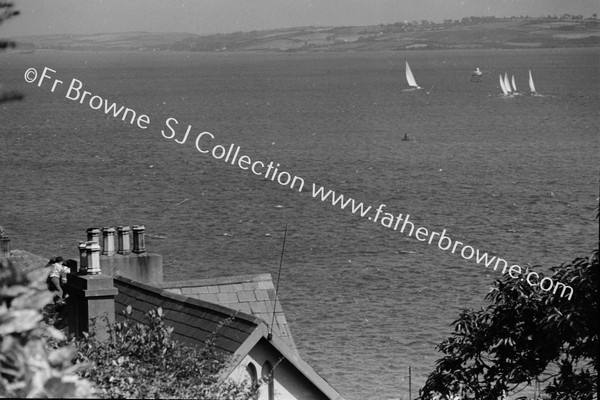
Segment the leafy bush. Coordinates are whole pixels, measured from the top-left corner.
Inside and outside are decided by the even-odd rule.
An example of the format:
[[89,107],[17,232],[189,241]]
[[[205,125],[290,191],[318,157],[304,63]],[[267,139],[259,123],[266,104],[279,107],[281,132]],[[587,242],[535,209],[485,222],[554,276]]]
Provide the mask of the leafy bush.
[[64,341],[65,337],[61,332],[43,322],[42,308],[51,302],[52,295],[47,289],[45,282],[47,270],[34,270],[26,274],[9,260],[1,259],[0,264],[0,397],[55,397],[70,398],[93,397],[93,390],[90,384],[76,375],[77,370],[80,366],[70,363],[77,350],[72,346],[64,346],[50,349],[48,341]]
[[84,362],[90,366],[81,373],[83,377],[90,379],[101,391],[100,396],[104,398],[184,398],[207,399],[249,399],[251,394],[244,385],[238,385],[231,383],[219,384],[217,380],[219,371],[226,365],[226,360],[214,350],[212,343],[203,348],[187,346],[175,341],[170,337],[173,329],[164,323],[162,309],[152,310],[146,315],[147,324],[136,323],[131,320],[131,310],[129,306],[125,312],[125,320],[111,326],[111,340],[99,343],[92,335],[76,342],[79,350],[77,362]]
[[125,320],[110,326],[111,339],[104,342],[97,340],[93,334],[67,344],[66,336],[52,325],[58,320],[58,312],[45,283],[47,271],[41,268],[25,273],[8,260],[0,260],[0,397],[90,398],[97,396],[104,398],[181,398],[238,400],[251,398],[256,389],[251,390],[244,384],[218,383],[218,374],[227,364],[226,358],[215,350],[214,344],[209,340],[204,348],[186,346],[173,340],[171,336],[173,329],[164,323],[162,309],[152,310],[147,315],[147,324],[134,323],[131,319],[131,307],[125,311]]
[[477,399],[497,399],[503,391],[514,392],[537,380],[545,384],[544,392],[551,400],[597,400],[598,382],[600,315],[600,257],[597,248],[590,257],[578,258],[571,262],[552,268],[554,281],[571,285],[576,292],[572,299],[557,296],[551,292],[541,290],[539,286],[532,286],[522,279],[516,280],[507,275],[495,282],[495,288],[485,297],[492,303],[483,310],[465,310],[454,323],[455,331],[452,336],[441,343],[438,348],[444,355],[437,363],[421,392],[421,399],[428,399],[436,393],[447,395],[462,390],[473,393]]

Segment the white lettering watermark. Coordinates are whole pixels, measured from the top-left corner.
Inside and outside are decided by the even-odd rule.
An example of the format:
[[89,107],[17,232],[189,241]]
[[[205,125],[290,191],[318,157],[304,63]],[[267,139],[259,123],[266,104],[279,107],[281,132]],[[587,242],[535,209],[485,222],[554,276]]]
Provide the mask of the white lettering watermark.
[[[467,261],[475,258],[476,263],[497,271],[501,266],[501,273],[509,275],[512,279],[521,279],[533,287],[538,286],[542,291],[556,293],[560,291],[560,297],[572,298],[573,288],[561,282],[554,282],[552,278],[546,277],[540,278],[540,274],[527,268],[524,272],[522,267],[516,264],[510,265],[506,260],[450,238],[445,228],[440,232],[432,231],[422,226],[417,226],[409,220],[410,214],[396,214],[385,211],[387,205],[381,204],[375,209],[371,206],[319,185],[312,183],[311,188],[312,197],[367,219],[384,227],[414,238],[419,241],[437,245],[440,250],[449,251],[453,254],[458,254]],[[244,154],[240,146],[235,144],[223,144],[218,142],[215,135],[206,131],[194,134],[192,125],[187,126],[184,133],[178,133],[179,121],[171,117],[166,119],[160,133],[166,139],[172,140],[178,144],[185,144],[192,134],[190,141],[200,154],[209,155],[216,159],[300,192],[305,188],[305,180],[282,169],[279,163],[254,160],[248,155]],[[118,105],[101,96],[84,89],[84,85],[80,80],[72,78],[65,95],[66,99],[87,105],[94,110],[102,110],[105,114],[121,120],[142,129],[147,129],[150,125],[150,117],[145,114],[139,114],[133,109]],[[25,71],[24,78],[27,83],[35,83],[38,87],[51,86],[50,91],[54,93],[64,82],[53,77],[56,71],[45,66],[41,74],[34,68],[30,68]]]

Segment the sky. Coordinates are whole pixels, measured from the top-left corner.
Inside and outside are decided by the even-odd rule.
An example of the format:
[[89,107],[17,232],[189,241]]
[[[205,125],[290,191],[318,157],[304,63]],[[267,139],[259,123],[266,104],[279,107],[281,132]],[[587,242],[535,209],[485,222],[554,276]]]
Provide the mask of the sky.
[[0,34],[4,37],[51,34],[78,34],[144,31],[149,32],[185,32],[199,34],[225,33],[302,26],[352,26],[385,24],[403,21],[424,20],[439,22],[445,19],[460,19],[467,16],[538,16],[570,14],[581,14],[586,18],[599,11],[600,4],[599,0],[11,0],[22,14],[0,25]]

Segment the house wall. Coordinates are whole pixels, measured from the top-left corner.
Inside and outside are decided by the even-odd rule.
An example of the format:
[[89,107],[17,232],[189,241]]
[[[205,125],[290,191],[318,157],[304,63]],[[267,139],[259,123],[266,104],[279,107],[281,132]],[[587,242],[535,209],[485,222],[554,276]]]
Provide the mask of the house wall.
[[[261,339],[242,360],[234,371],[229,377],[236,382],[251,381],[247,371],[248,364],[252,363],[256,369],[258,378],[261,378],[267,361],[273,366],[274,388],[274,399],[279,400],[325,400],[330,399],[324,394],[308,379],[299,371],[266,341],[266,339]],[[257,394],[256,400],[269,400],[267,384],[263,382]]]

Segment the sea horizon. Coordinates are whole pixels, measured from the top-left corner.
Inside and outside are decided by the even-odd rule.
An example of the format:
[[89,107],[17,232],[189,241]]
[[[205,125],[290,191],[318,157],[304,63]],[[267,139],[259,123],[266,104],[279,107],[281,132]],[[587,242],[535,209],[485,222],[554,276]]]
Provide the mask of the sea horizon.
[[[14,247],[47,257],[78,258],[77,247],[87,228],[139,224],[146,226],[147,251],[162,254],[166,281],[269,272],[280,284],[279,298],[302,358],[347,399],[407,399],[409,366],[412,372],[412,395],[421,387],[440,355],[434,347],[453,332],[450,325],[463,309],[484,307],[484,297],[501,273],[394,229],[380,222],[384,214],[408,216],[415,226],[438,232],[514,264],[536,266],[548,275],[550,268],[589,254],[597,244],[597,203],[598,105],[597,49],[452,50],[357,53],[237,53],[36,51],[32,54],[0,54],[0,65],[12,87],[25,95],[24,101],[1,104],[2,186],[0,216]],[[312,183],[373,208],[364,217],[313,196]],[[273,167],[305,180],[303,191],[263,175],[270,161]],[[134,119],[109,116],[93,96],[135,111]],[[497,76],[513,74],[522,96],[503,98]],[[239,166],[240,156],[265,163],[262,176]],[[403,68],[407,60],[422,90],[408,91]],[[49,76],[41,85],[26,82],[24,73],[34,67],[39,78],[45,69]],[[228,163],[210,153],[216,144],[227,150],[234,144]],[[75,78],[89,94],[83,102],[70,88]],[[533,74],[539,97],[528,94],[528,70]],[[469,81],[475,66],[484,70],[482,82]],[[279,275],[283,233],[288,228],[281,271]],[[229,161],[238,146],[237,164]],[[189,138],[181,142],[189,126]]]

